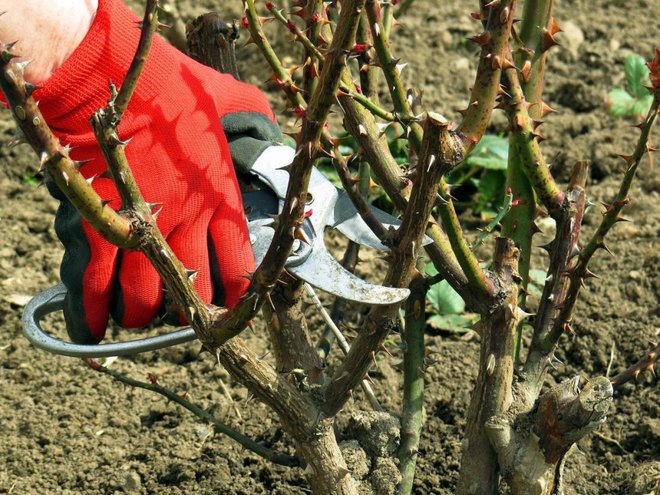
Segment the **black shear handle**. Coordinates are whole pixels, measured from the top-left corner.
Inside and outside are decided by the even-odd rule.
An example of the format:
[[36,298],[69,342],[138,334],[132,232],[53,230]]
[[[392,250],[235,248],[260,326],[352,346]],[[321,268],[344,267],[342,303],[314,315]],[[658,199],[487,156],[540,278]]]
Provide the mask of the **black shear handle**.
[[62,310],[64,300],[67,290],[63,284],[58,284],[38,294],[30,300],[25,309],[22,317],[23,331],[28,340],[34,345],[39,348],[55,354],[73,357],[99,358],[106,357],[132,355],[156,350],[195,340],[196,336],[193,328],[188,328],[153,337],[118,343],[87,345],[76,344],[58,339],[50,335],[41,328],[40,323],[41,319],[51,313]]

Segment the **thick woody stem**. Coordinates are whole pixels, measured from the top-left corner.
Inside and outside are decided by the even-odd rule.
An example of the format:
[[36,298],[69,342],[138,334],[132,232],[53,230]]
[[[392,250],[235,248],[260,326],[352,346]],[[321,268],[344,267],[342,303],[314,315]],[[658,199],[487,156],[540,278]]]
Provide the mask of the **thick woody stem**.
[[[518,37],[515,49],[514,61],[517,68],[524,68],[522,87],[527,102],[531,105],[528,110],[535,123],[540,125],[542,109],[542,95],[547,51],[540,49],[543,31],[549,23],[553,0],[531,0],[525,2],[522,19],[519,25]],[[507,188],[511,190],[518,202],[518,206],[507,214],[502,224],[502,234],[514,240],[521,251],[519,263],[519,272],[522,278],[522,290],[520,296],[520,304],[524,306],[530,265],[532,241],[533,235],[538,232],[537,226],[533,223],[536,211],[536,195],[524,171],[521,157],[517,153],[512,132],[510,140],[507,173]],[[522,328],[518,328],[519,342]]]
[[515,66],[504,71],[507,93],[505,109],[509,118],[511,131],[510,145],[515,154],[519,156],[520,164],[536,193],[552,215],[560,208],[564,198],[563,194],[556,183],[540,150],[539,141],[543,139],[536,131],[536,125],[529,115],[530,103],[526,101]]
[[162,386],[157,382],[156,378],[149,374],[150,382],[145,382],[133,379],[117,371],[101,365],[97,362],[88,358],[82,360],[93,370],[107,375],[120,382],[133,387],[156,393],[181,406],[191,412],[202,420],[213,425],[214,430],[230,438],[257,455],[268,461],[285,466],[299,466],[299,459],[269,449],[230,427],[197,405],[189,401],[183,396]]
[[219,72],[232,75],[235,79],[240,79],[235,56],[235,43],[238,38],[238,29],[235,23],[230,25],[226,23],[218,13],[212,12],[200,16],[189,23],[186,30],[188,42],[188,53],[190,57],[197,61],[205,64]]
[[[413,187],[410,200],[402,219],[402,224],[395,234],[392,245],[392,260],[384,284],[395,287],[407,287],[412,278],[423,237],[427,219],[433,206],[439,180],[463,159],[462,150],[459,138],[449,130],[449,126],[438,114],[429,114],[425,122],[425,135],[419,162],[419,172]],[[329,416],[336,414],[347,400],[350,392],[364,376],[371,365],[373,353],[377,352],[388,333],[398,325],[398,305],[387,305],[373,308],[366,320],[348,355],[336,372],[325,393],[325,401],[322,407],[324,413]]]
[[303,311],[303,300],[304,288],[302,282],[292,279],[285,285],[280,283],[271,293],[267,302],[263,307],[270,335],[273,352],[277,365],[277,371],[281,373],[289,373],[295,370],[302,370],[313,383],[317,383],[321,376],[322,362],[312,343]]
[[518,402],[511,410],[490,418],[486,424],[486,430],[498,457],[501,471],[511,490],[512,495],[553,495],[563,492],[561,484],[562,471],[565,457],[571,446],[587,435],[605,421],[612,399],[613,388],[607,378],[601,376],[591,380],[581,389],[579,376],[562,382],[542,395],[535,407]]
[[507,410],[512,402],[512,381],[514,368],[513,355],[516,328],[520,318],[517,305],[519,276],[517,272],[518,251],[512,240],[501,237],[496,240],[496,247],[493,264],[493,271],[505,296],[501,304],[494,312],[482,314],[480,323],[481,345],[479,364],[479,372],[469,408],[465,436],[462,447],[462,456],[460,476],[457,491],[458,495],[494,495],[498,493],[499,480],[497,459],[486,434],[485,425],[490,418]]
[[399,450],[400,471],[402,478],[399,488],[399,495],[408,495],[412,493],[421,431],[423,420],[425,350],[424,333],[426,324],[425,305],[426,293],[428,289],[427,282],[421,274],[414,277],[410,285],[411,294],[406,302],[405,328],[403,332],[404,348],[404,387],[403,406],[401,424],[401,440]]
[[561,209],[555,213],[557,219],[555,239],[549,244],[550,261],[545,284],[535,319],[532,341],[525,367],[528,383],[539,392],[543,382],[544,373],[561,334],[570,330],[569,322],[565,321],[559,333],[555,332],[556,319],[565,302],[570,274],[576,263],[576,256],[579,251],[579,236],[583,217],[586,206],[586,196],[585,191],[589,165],[587,161],[580,161],[574,167]]

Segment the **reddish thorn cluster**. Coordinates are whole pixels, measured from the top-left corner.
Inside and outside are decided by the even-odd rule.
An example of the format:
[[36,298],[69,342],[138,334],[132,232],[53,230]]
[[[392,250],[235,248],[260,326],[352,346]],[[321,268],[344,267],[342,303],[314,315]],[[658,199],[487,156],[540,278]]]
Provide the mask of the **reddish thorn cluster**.
[[353,53],[358,54],[358,55],[363,53],[367,51],[370,47],[370,45],[366,44],[362,44],[358,43],[353,46]]
[[249,29],[249,22],[247,16],[244,16],[241,20],[241,24],[243,28],[248,29]]
[[300,107],[295,107],[293,110],[295,115],[299,118],[303,118],[306,114],[306,110]]
[[310,23],[315,24],[317,24],[321,19],[320,15],[318,13],[314,13],[310,18]]
[[265,5],[267,9],[267,10],[272,11],[273,7],[273,6],[272,2],[266,0]]
[[518,205],[519,203],[520,205],[521,200],[519,199],[515,199],[517,200],[513,200],[511,204],[511,207],[514,207]]
[[655,55],[653,59],[646,64],[650,71],[649,78],[651,85],[654,90],[660,89],[660,48],[656,48]]
[[288,20],[287,23],[287,28],[288,28],[290,32],[295,33],[296,31],[296,27],[293,23],[292,21]]

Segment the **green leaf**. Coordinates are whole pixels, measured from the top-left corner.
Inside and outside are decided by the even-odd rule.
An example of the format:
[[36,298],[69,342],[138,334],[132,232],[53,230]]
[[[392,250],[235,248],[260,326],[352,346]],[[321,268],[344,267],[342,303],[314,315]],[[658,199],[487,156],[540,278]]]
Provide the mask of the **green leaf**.
[[508,140],[501,136],[485,134],[474,149],[465,160],[467,165],[480,167],[493,170],[506,170],[508,158]]
[[531,282],[537,285],[542,286],[545,284],[545,280],[547,276],[547,272],[545,270],[535,269],[530,269],[528,274]]
[[[449,284],[446,280],[443,280],[429,288],[427,295],[427,299],[430,303],[435,313],[442,315],[447,315],[461,313],[465,311],[465,303],[461,297]],[[426,268],[426,272],[431,276],[437,274],[435,267],[429,263]]]
[[528,275],[530,280],[527,289],[529,293],[538,297],[542,296],[542,292],[541,288],[545,285],[545,280],[547,276],[547,272],[543,270],[535,269],[530,269]]
[[39,182],[39,180],[34,176],[30,174],[23,174],[22,177],[22,181],[26,184],[34,187],[38,186]]
[[474,323],[478,320],[478,316],[465,314],[459,315],[452,314],[454,315],[432,315],[427,321],[428,325],[437,330],[442,330],[457,333],[464,333],[471,330]]
[[637,117],[643,118],[648,112],[652,104],[653,98],[652,94],[647,94],[645,97],[634,100],[633,104],[630,109],[630,115]]
[[618,118],[627,116],[630,114],[630,110],[635,101],[633,97],[626,91],[620,88],[616,88],[611,90],[608,94],[611,115]]
[[648,90],[643,86],[649,84],[649,70],[645,63],[644,58],[636,54],[631,54],[626,57],[624,64],[624,68],[629,92],[636,98],[642,98],[648,95]]
[[491,202],[501,203],[501,199],[505,190],[506,180],[505,174],[501,171],[485,170],[480,179],[473,181],[477,189],[478,194],[473,207],[475,213],[479,214],[486,209]]

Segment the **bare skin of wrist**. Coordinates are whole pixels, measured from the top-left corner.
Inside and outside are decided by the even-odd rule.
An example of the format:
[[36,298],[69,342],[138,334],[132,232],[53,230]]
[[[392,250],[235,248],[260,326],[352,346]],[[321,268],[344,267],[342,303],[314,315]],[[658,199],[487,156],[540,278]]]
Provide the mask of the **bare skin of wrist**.
[[25,71],[25,79],[32,83],[38,84],[48,79],[71,55],[83,40],[91,25],[98,7],[98,0],[0,0],[0,12],[4,12],[0,17],[0,41],[7,43],[18,41],[13,51],[23,60],[31,60]]

